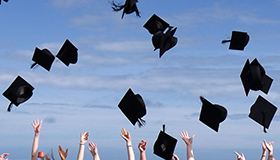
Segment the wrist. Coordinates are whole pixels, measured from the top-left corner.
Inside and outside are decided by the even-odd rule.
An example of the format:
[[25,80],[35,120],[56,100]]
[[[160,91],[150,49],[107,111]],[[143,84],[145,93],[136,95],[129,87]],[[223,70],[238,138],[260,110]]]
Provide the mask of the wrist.
[[85,145],[86,144],[82,142],[78,143],[81,145]]
[[132,147],[132,144],[128,144],[125,146],[129,147]]

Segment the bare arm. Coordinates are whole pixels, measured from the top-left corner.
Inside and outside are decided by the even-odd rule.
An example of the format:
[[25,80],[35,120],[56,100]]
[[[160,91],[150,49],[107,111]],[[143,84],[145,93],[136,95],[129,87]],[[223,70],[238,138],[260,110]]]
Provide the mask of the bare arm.
[[40,132],[41,128],[42,120],[40,122],[37,118],[37,120],[34,120],[34,124],[32,123],[31,125],[33,126],[35,134],[34,137],[32,147],[31,156],[31,160],[37,160],[38,147],[39,141]]
[[87,142],[89,134],[89,132],[84,132],[84,134],[81,133],[80,136],[79,150],[77,158],[77,160],[83,160],[84,156],[84,150],[86,141]]
[[140,152],[140,160],[146,160],[146,155],[145,151],[147,146],[147,142],[144,140],[143,140],[139,143],[138,148]]
[[94,145],[92,141],[91,143],[90,141],[89,146],[88,148],[91,153],[93,157],[93,160],[100,160],[100,158],[98,152],[97,146],[95,143]]
[[194,155],[192,145],[193,140],[195,136],[194,134],[191,138],[190,138],[187,132],[188,131],[182,131],[180,135],[180,136],[186,144],[187,146],[187,160],[194,160]]
[[261,143],[263,152],[262,153],[261,159],[259,160],[265,160],[266,159],[267,149],[264,143]]
[[135,157],[134,152],[132,146],[131,138],[129,133],[130,132],[126,131],[123,127],[121,131],[122,132],[121,137],[123,137],[123,138],[126,142],[127,151],[128,155],[128,160],[135,160]]
[[268,160],[275,160],[273,156],[273,145],[271,145],[275,142],[271,142],[267,143],[266,140],[262,140],[264,141],[264,145],[265,145],[269,153]]

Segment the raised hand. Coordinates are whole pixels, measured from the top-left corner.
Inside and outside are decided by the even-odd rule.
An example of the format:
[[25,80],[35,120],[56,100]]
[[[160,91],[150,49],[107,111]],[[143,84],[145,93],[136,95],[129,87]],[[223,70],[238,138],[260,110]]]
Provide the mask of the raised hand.
[[147,146],[147,142],[144,140],[143,140],[139,143],[138,148],[140,152],[144,152],[145,151]]
[[35,134],[36,133],[40,133],[42,121],[43,120],[39,121],[39,119],[35,120],[34,121],[34,125],[32,122],[31,125],[33,126]]
[[96,156],[98,153],[97,145],[95,144],[92,143],[94,142],[90,142],[89,145],[88,150],[91,152],[92,156]]
[[243,153],[240,155],[235,151],[234,153],[237,155],[237,160],[245,160],[245,157]]
[[194,135],[190,138],[187,132],[188,131],[182,131],[180,135],[180,136],[187,145],[191,145],[195,136],[196,135]]
[[4,153],[0,156],[0,160],[8,160],[8,158],[5,159],[5,157],[9,155],[9,153]]
[[121,131],[122,132],[121,136],[126,142],[131,144],[131,138],[129,133],[130,132],[126,131],[123,127]]
[[81,132],[80,137],[80,144],[85,144],[87,141],[89,136],[89,132],[85,132],[82,134]]
[[273,146],[271,145],[275,142],[271,142],[267,143],[266,140],[262,140],[264,141],[264,144],[269,152],[273,152]]
[[59,144],[58,149],[61,160],[65,160],[67,156],[68,152],[68,147],[65,152],[63,151],[60,145]]

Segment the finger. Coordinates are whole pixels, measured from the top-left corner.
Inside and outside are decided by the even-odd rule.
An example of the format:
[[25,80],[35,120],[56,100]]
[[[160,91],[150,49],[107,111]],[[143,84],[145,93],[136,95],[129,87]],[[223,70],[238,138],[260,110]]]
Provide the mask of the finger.
[[194,139],[195,135],[194,135],[190,138],[193,139]]
[[240,156],[236,151],[234,153],[238,156],[236,157],[240,157]]
[[66,155],[68,152],[68,147],[66,150]]

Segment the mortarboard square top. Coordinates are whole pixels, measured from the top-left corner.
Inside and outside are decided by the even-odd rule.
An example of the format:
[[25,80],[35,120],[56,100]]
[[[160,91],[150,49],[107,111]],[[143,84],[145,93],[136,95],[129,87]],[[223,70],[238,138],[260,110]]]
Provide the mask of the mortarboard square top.
[[38,64],[47,70],[50,71],[51,66],[55,58],[51,52],[49,50],[45,49],[41,50],[36,47],[33,55],[32,59],[35,63],[31,66],[37,65],[35,64]]
[[155,14],[153,14],[151,18],[145,23],[143,27],[147,29],[148,30],[150,34],[154,34],[159,31],[165,32],[164,31],[168,26],[169,28],[169,24],[163,20]]
[[223,43],[230,42],[229,49],[236,50],[244,50],[245,47],[248,43],[250,38],[248,34],[246,32],[236,31],[232,31],[231,40],[225,40],[221,42]]
[[210,103],[210,102],[201,96],[200,98],[203,104],[201,110],[199,120],[206,125],[217,132],[218,132],[219,126],[219,124],[225,120],[227,116],[227,110],[223,107],[219,105]]
[[[4,96],[11,101],[11,104],[13,104],[17,106],[21,103],[25,102],[26,101],[31,97],[33,93],[34,87],[32,86],[21,77],[19,75],[12,83],[8,88],[3,94],[3,96]],[[9,107],[8,110],[9,112]]]
[[76,63],[78,59],[78,55],[77,51],[78,49],[67,39],[61,48],[56,56],[57,57],[67,66],[69,66],[70,63],[74,64]]
[[264,68],[263,68],[257,60],[256,58],[250,63],[248,59],[247,60],[244,66],[240,75],[241,80],[245,91],[247,97],[250,89],[255,91],[260,90],[267,94],[273,81],[273,79],[266,75]]
[[135,125],[137,121],[139,126],[140,127],[145,124],[145,121],[141,119],[145,114],[146,116],[146,107],[144,102],[141,96],[138,94],[135,95],[131,89],[129,88],[128,90],[122,99],[119,103],[118,106],[123,113],[129,120],[133,125]]
[[171,160],[173,155],[173,153],[175,149],[177,141],[178,140],[174,138],[162,131],[160,131],[160,132],[157,139],[154,144],[153,149],[154,154],[155,154],[160,157],[167,160]]
[[261,96],[259,95],[255,103],[251,106],[250,111],[249,117],[264,127],[264,130],[266,133],[265,128],[268,129],[271,122],[277,110],[277,107],[276,107],[268,101]]

